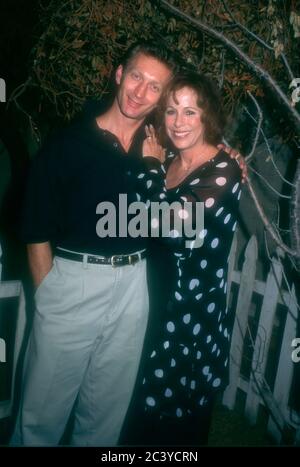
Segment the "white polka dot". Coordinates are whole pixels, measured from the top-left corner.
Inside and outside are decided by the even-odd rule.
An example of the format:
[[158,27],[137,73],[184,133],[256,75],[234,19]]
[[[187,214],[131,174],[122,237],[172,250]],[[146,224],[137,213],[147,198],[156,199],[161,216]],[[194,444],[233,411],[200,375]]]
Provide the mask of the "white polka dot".
[[221,323],[219,326],[219,331],[222,332],[223,328]]
[[218,164],[217,163],[216,167],[220,168],[224,168],[229,164],[226,162],[222,162]]
[[174,332],[175,328],[175,326],[173,322],[169,321],[167,324],[167,330],[170,332]]
[[199,360],[200,359],[202,355],[201,351],[197,351],[196,358],[197,359]]
[[224,290],[225,295],[227,291],[227,283],[225,283]]
[[210,303],[207,308],[208,313],[212,313],[214,311],[215,307],[215,303]]
[[224,363],[224,367],[227,367],[228,363],[228,358],[227,358]]
[[200,239],[204,239],[207,234],[207,229],[204,229],[200,231],[199,236]]
[[203,294],[201,293],[199,294],[198,294],[195,296],[196,300],[200,300],[202,298]]
[[205,207],[209,208],[213,206],[215,202],[214,198],[208,198],[205,202]]
[[177,408],[176,411],[176,416],[178,417],[182,417],[183,413],[181,409],[179,408]]
[[192,290],[199,285],[199,280],[197,279],[192,279],[189,284],[189,289]]
[[155,376],[159,378],[162,378],[164,374],[162,369],[156,369],[154,372]]
[[159,195],[160,199],[164,199],[166,196],[166,194],[162,193]]
[[159,223],[159,222],[157,218],[153,218],[151,221],[151,227],[156,229],[157,227],[158,229]]
[[212,377],[212,373],[209,373],[207,376],[207,381],[209,382],[210,381]]
[[233,225],[232,230],[233,231],[235,231],[237,223],[236,221]]
[[151,169],[150,172],[156,174],[158,174],[158,171],[155,169]]
[[211,243],[211,247],[214,248],[216,248],[217,247],[219,243],[219,239],[217,238],[215,238]]
[[234,186],[232,190],[232,193],[235,193],[239,186],[239,185],[238,181]]
[[189,216],[188,212],[186,210],[182,209],[178,211],[178,216],[179,218],[184,220],[188,218]]
[[136,193],[137,202],[138,201],[142,200],[141,199],[141,198],[140,194]]
[[202,372],[204,375],[208,375],[209,373],[209,368],[210,370],[209,366],[205,366],[202,370]]
[[220,349],[218,349],[217,354],[218,357],[220,354]]
[[183,196],[180,196],[180,198],[182,201],[187,202],[188,201],[187,197]]
[[241,189],[238,193],[237,199],[240,200],[241,194]]
[[189,351],[190,350],[186,347],[184,347],[183,352],[184,355],[188,355]]
[[196,383],[193,379],[190,384],[191,389],[194,390],[196,387]]
[[198,334],[200,331],[201,327],[199,323],[198,323],[194,326],[193,330],[193,334],[195,335],[199,335]]
[[216,180],[216,184],[219,186],[224,186],[226,184],[227,180],[225,177],[218,177]]
[[224,222],[224,224],[227,224],[229,221],[231,217],[231,214],[229,214],[225,217]]
[[157,404],[156,403],[153,397],[147,397],[146,400],[146,404],[152,407],[153,407]]
[[222,269],[218,269],[216,273],[216,275],[218,278],[222,278],[223,277],[224,269],[220,268]]
[[220,283],[220,287],[221,289],[224,285],[224,279],[222,279]]
[[172,358],[171,361],[171,367],[175,367],[176,366],[176,362],[174,358]]
[[178,293],[176,290],[175,295],[176,300],[181,301],[182,299],[181,293],[180,295],[179,292]]
[[170,345],[169,342],[170,341],[165,341],[163,345],[165,349],[168,349]]
[[212,292],[217,289],[214,287],[213,287],[209,289],[209,292]]
[[170,398],[168,397],[172,397],[173,393],[171,389],[169,388],[168,387],[165,391],[164,396]]
[[223,333],[225,338],[229,337],[228,336],[228,332],[227,328],[225,328]]
[[212,339],[212,337],[210,334],[208,337],[207,335],[206,343],[210,343]]
[[148,208],[149,208],[151,203],[150,200],[147,200],[145,204],[148,210]]
[[189,324],[189,323],[191,319],[191,314],[187,313],[189,314],[185,314],[183,317],[183,321],[185,324]]
[[185,376],[180,378],[180,382],[184,387],[186,384],[186,377]]
[[178,270],[179,277],[183,276],[182,275],[182,271],[179,267]]
[[213,387],[217,387],[220,386],[221,382],[220,378],[216,378],[216,380],[215,378],[212,384]]
[[151,358],[155,357],[156,355],[156,351],[153,351],[150,357]]
[[152,181],[150,180],[148,180],[146,184],[148,189],[152,186]]
[[214,353],[216,351],[217,347],[217,346],[218,345],[214,344],[212,349],[212,353]]
[[207,265],[207,260],[202,260],[200,263],[200,267],[203,269],[205,269]]
[[203,404],[204,406],[206,401],[204,396],[200,399],[199,404],[199,405],[203,406]]
[[146,174],[142,173],[138,175],[138,179],[142,179],[145,175]]
[[171,230],[169,234],[170,237],[173,238],[178,238],[179,236],[179,232],[176,230]]
[[195,184],[199,183],[200,179],[198,178],[194,179],[191,183],[190,181],[190,185],[197,185]]
[[223,212],[224,208],[225,207],[222,207],[217,210],[219,211],[217,211],[215,216],[217,217]]

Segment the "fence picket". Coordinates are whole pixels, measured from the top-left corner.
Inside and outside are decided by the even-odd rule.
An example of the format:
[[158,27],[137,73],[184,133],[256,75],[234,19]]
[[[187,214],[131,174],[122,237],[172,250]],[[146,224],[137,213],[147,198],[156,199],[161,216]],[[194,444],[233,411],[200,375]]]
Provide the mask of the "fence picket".
[[[292,341],[296,336],[297,320],[297,302],[294,284],[289,297],[289,302],[285,303],[288,307],[280,354],[277,370],[273,393],[274,398],[285,417],[285,421],[293,425],[292,421],[290,419],[290,409],[288,411],[290,390],[293,374],[293,362],[291,357],[292,349],[291,345]],[[268,423],[268,430],[277,441],[277,442],[281,442],[281,432],[271,416]],[[298,417],[298,428],[299,426],[300,418]],[[297,417],[294,416],[293,419]]]
[[253,288],[255,279],[257,255],[257,242],[255,236],[252,236],[247,246],[245,253],[245,259],[241,275],[241,280],[237,302],[235,323],[233,328],[230,357],[230,375],[229,380],[230,382],[224,393],[223,400],[223,404],[230,409],[233,409],[235,402],[240,373],[240,369],[242,358],[243,342],[245,336]]
[[260,391],[264,391],[264,376],[269,353],[269,348],[272,334],[273,326],[278,299],[282,276],[282,267],[279,261],[273,258],[271,267],[267,279],[265,293],[260,314],[257,332],[252,360],[250,380],[245,407],[245,414],[251,425],[254,424],[257,418],[260,400]]

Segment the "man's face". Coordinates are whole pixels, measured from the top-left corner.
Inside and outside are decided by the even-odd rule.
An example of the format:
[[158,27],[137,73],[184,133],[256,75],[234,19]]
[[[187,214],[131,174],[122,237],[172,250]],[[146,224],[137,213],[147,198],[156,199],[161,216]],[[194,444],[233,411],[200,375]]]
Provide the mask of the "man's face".
[[163,63],[153,57],[141,53],[132,59],[125,70],[121,65],[117,68],[116,77],[116,81],[119,86],[117,94],[117,100],[121,113],[126,117],[137,120],[143,120],[156,106],[164,88],[171,76],[171,70]]

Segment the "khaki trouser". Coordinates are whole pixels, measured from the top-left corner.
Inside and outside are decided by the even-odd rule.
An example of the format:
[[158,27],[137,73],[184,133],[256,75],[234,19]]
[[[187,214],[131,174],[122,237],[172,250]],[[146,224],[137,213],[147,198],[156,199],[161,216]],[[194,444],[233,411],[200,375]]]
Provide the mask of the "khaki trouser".
[[133,266],[112,267],[108,265],[85,264],[56,257],[52,269],[36,291],[36,311],[25,361],[22,397],[19,413],[11,445],[44,446],[55,445],[59,443],[75,401],[75,423],[71,444],[83,446],[112,446],[116,445],[134,386],[142,348],[148,315],[148,296],[146,280],[146,260],[140,261]]

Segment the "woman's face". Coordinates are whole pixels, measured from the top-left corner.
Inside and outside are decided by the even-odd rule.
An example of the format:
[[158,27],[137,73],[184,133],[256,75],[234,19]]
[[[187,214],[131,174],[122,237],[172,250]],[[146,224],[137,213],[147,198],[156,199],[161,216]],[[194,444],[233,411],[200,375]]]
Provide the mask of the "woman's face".
[[203,143],[204,127],[201,118],[203,111],[197,104],[198,97],[196,93],[192,88],[184,87],[175,92],[176,103],[171,92],[168,99],[165,114],[165,123],[166,133],[178,150],[184,150],[192,148],[197,145]]

